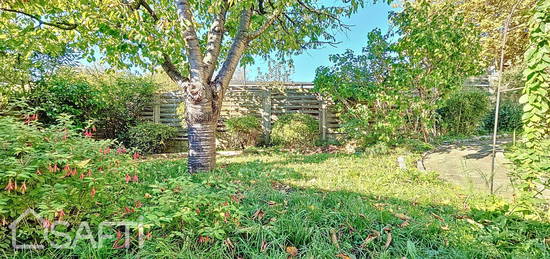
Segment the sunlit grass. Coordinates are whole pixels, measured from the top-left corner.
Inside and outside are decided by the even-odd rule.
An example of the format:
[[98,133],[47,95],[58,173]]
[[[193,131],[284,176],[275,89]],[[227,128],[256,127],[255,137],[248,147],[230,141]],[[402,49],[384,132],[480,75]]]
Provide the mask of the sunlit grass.
[[[334,258],[338,255],[359,258],[371,257],[380,258],[423,258],[427,257],[450,258],[498,258],[502,257],[541,258],[549,256],[544,239],[550,235],[549,223],[529,221],[505,215],[507,203],[495,197],[489,197],[479,193],[472,193],[439,179],[436,173],[419,171],[414,168],[415,154],[383,154],[375,155],[317,154],[304,156],[299,154],[266,152],[259,152],[233,157],[222,157],[218,159],[219,169],[212,172],[185,177],[190,181],[197,183],[231,183],[243,197],[237,205],[241,215],[238,225],[228,231],[223,239],[213,239],[205,243],[198,242],[196,236],[175,236],[171,234],[182,229],[154,229],[154,239],[148,240],[142,249],[127,251],[93,251],[83,248],[69,254],[94,257],[110,256],[147,258],[152,257],[179,258],[285,258],[289,256],[287,247],[296,247],[299,256],[306,258]],[[148,185],[186,174],[186,160],[152,160],[141,164],[143,189],[127,195],[141,195],[150,191]],[[397,156],[406,156],[410,169],[398,169]],[[185,228],[185,222],[177,227]]]

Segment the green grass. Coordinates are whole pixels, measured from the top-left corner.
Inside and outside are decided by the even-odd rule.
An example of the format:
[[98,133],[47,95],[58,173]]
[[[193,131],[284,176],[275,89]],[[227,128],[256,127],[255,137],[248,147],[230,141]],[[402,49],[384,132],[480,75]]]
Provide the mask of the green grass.
[[[550,223],[531,221],[505,214],[509,205],[500,199],[475,193],[469,193],[439,179],[435,173],[420,172],[415,169],[402,170],[397,167],[397,154],[371,155],[324,154],[304,155],[285,153],[258,152],[253,154],[218,159],[219,168],[213,172],[194,175],[186,174],[186,161],[151,160],[141,164],[141,185],[139,190],[121,194],[125,197],[142,197],[145,193],[175,201],[169,211],[184,210],[190,203],[216,212],[215,204],[228,200],[233,207],[231,222],[226,223],[213,216],[197,213],[201,217],[184,220],[176,219],[152,228],[153,239],[146,241],[144,248],[94,250],[84,245],[68,251],[48,250],[40,254],[18,253],[18,257],[45,256],[62,256],[148,258],[154,257],[171,258],[287,258],[286,247],[297,247],[299,256],[306,258],[336,258],[337,254],[355,258],[427,258],[542,258],[550,256],[544,239],[550,236]],[[201,226],[206,229],[211,226],[222,232],[221,237],[202,243],[197,241],[196,229],[185,229],[189,226]],[[147,214],[159,209],[144,199],[144,207],[135,213]],[[382,234],[365,245],[363,240],[376,231]],[[410,153],[406,158],[411,165],[416,157]],[[239,195],[238,203],[230,200],[230,194]],[[156,192],[154,185],[165,186]],[[167,193],[166,187],[178,192]],[[386,247],[390,232],[391,240]],[[405,217],[411,218],[403,224]]]

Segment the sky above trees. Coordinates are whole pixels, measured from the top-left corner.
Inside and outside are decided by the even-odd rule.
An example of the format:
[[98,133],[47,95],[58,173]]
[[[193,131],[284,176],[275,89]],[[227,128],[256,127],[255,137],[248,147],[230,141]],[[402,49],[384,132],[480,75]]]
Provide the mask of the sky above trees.
[[[343,21],[348,24],[353,25],[348,32],[341,32],[336,34],[336,41],[342,42],[335,46],[328,45],[323,48],[306,50],[303,54],[293,57],[295,67],[294,72],[290,77],[293,81],[300,82],[312,82],[315,76],[315,70],[320,66],[325,65],[330,65],[329,58],[330,54],[342,53],[347,49],[351,49],[359,53],[367,41],[367,34],[372,30],[379,27],[384,33],[389,29],[388,16],[391,11],[396,9],[391,8],[387,3],[379,2],[375,4],[366,3],[364,8],[359,9],[357,13],[348,18],[344,18]],[[248,80],[254,80],[258,72],[258,67],[261,69],[267,69],[267,63],[261,60],[257,60],[256,64],[247,68],[247,76]]]

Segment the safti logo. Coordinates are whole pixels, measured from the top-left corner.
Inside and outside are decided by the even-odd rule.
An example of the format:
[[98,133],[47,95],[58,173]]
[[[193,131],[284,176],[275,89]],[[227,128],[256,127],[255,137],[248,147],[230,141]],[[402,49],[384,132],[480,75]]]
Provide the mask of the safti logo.
[[[92,247],[97,249],[103,247],[107,240],[115,239],[112,247],[117,249],[130,247],[131,229],[137,230],[137,239],[138,247],[141,248],[144,242],[144,230],[142,222],[133,222],[127,221],[113,222],[107,221],[101,222],[98,226],[96,236],[92,232],[89,224],[85,221],[80,222],[76,231],[74,237],[65,232],[55,230],[57,226],[61,225],[68,229],[72,226],[68,222],[59,220],[53,222],[42,218],[37,212],[30,208],[24,212],[14,221],[10,224],[12,247],[17,250],[22,250],[31,249],[38,250],[43,249],[48,245],[53,248],[58,249],[70,249],[75,248],[78,242],[88,242]],[[38,227],[43,228],[43,242],[36,244],[22,244],[18,242],[17,234],[18,228],[23,221],[30,223],[31,215]],[[112,234],[105,234],[106,231],[116,229],[116,235]],[[59,242],[61,240],[64,242]]]

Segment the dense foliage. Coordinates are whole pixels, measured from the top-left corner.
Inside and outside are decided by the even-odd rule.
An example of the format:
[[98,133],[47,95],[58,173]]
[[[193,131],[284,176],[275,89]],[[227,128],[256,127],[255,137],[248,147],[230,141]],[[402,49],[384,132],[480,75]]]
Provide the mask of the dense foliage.
[[83,129],[92,125],[98,131],[92,133],[102,138],[117,139],[127,144],[131,141],[127,132],[141,120],[140,115],[144,107],[151,103],[158,85],[147,78],[123,73],[109,73],[89,71],[82,71],[66,68],[60,70],[38,82],[36,86],[25,93],[12,96],[11,100],[14,104],[17,97],[25,102],[27,106],[31,106],[37,110],[38,120],[47,125],[52,125],[56,123],[56,118],[62,114],[70,115],[76,127]]
[[274,144],[292,148],[301,148],[313,146],[319,137],[319,122],[314,118],[311,115],[298,113],[292,113],[280,116],[274,124],[271,134],[271,139]]
[[229,137],[228,141],[230,146],[236,148],[244,148],[248,147],[255,146],[259,143],[262,132],[261,122],[259,118],[255,116],[251,115],[247,115],[243,116],[229,118],[226,122],[226,126]]
[[550,159],[549,154],[550,144],[548,140],[550,133],[550,7],[550,1],[544,0],[538,2],[529,24],[530,41],[529,48],[525,54],[525,60],[526,68],[524,72],[525,86],[522,96],[519,101],[523,104],[523,119],[525,144],[509,154],[514,164],[514,170],[511,175],[519,191],[518,211],[537,216],[548,215],[549,211],[548,202],[542,195],[550,186],[550,179],[548,175],[550,168]]
[[[368,36],[368,43],[360,56],[349,50],[343,54],[330,56],[334,66],[318,68],[314,83],[317,90],[333,99],[340,108],[344,130],[354,138],[364,140],[365,144],[379,141],[394,142],[398,135],[402,137],[421,137],[426,141],[438,133],[436,110],[442,107],[451,94],[459,90],[466,78],[479,73],[481,63],[479,59],[480,48],[477,38],[478,33],[474,25],[467,20],[449,4],[435,11],[439,6],[432,5],[425,1],[405,3],[403,11],[392,16],[391,20],[397,31],[384,37],[380,31],[373,31]],[[392,36],[397,37],[396,42],[388,41]]]
[[440,121],[439,123],[443,134],[462,135],[471,135],[478,132],[488,114],[490,107],[490,102],[488,94],[487,92],[476,90],[475,90],[457,92],[449,97],[444,103],[442,108],[438,110]]
[[[503,100],[500,104],[499,110],[498,129],[499,132],[508,133],[515,131],[520,131],[522,128],[522,124],[523,106],[516,101],[507,100]],[[492,111],[490,111],[485,119],[484,126],[484,130],[487,132],[491,132],[494,130],[495,112],[495,108],[493,107]]]
[[[137,178],[137,170],[130,162],[131,156],[126,149],[119,147],[111,140],[97,141],[85,136],[80,132],[72,131],[73,125],[66,117],[60,117],[60,124],[42,128],[33,115],[28,115],[25,122],[12,117],[0,117],[0,183],[3,187],[0,193],[0,219],[4,222],[14,220],[28,208],[34,208],[45,221],[50,223],[57,219],[62,219],[72,224],[84,220],[95,222],[103,220],[103,216],[113,213],[113,208],[106,206],[99,214],[93,213],[97,207],[97,202],[109,201],[113,197],[112,193],[118,191],[118,186],[129,176]],[[31,228],[20,233],[19,241],[31,240],[41,236],[40,232]],[[2,226],[0,233],[1,239],[0,250],[9,246],[8,229]]]
[[147,122],[141,122],[136,125],[129,128],[126,137],[125,137],[127,145],[138,150],[142,153],[148,154],[153,153],[158,153],[162,152],[165,146],[167,141],[172,138],[176,137],[177,133],[177,129],[171,126],[157,123]]

